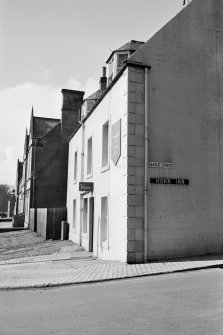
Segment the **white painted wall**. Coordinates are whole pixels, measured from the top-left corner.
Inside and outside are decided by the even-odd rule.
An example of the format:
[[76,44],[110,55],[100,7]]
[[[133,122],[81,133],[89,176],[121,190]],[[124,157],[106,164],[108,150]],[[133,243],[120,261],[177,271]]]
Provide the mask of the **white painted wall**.
[[[103,99],[90,116],[85,123],[84,164],[84,177],[83,181],[94,183],[94,190],[93,194],[88,193],[85,197],[94,196],[94,239],[93,243],[94,247],[93,252],[94,255],[103,259],[118,259],[122,261],[126,261],[127,248],[126,250],[127,238],[126,223],[127,217],[123,210],[126,204],[127,190],[127,159],[126,161],[127,152],[127,70],[125,72]],[[70,233],[69,238],[73,241],[82,245],[87,251],[89,246],[88,241],[89,235],[85,235],[80,232],[81,218],[80,205],[80,193],[78,190],[78,183],[81,179],[81,169],[80,165],[81,159],[82,135],[82,129],[80,128],[70,141],[69,148],[68,185],[67,198],[68,220],[70,226]],[[121,156],[116,166],[111,162],[111,157],[109,152],[109,168],[103,172],[101,166],[102,162],[102,127],[109,120],[110,131],[112,126],[120,117],[122,121],[121,146]],[[108,212],[109,217],[108,222],[109,236],[107,245],[100,242],[101,197],[108,196],[109,201]],[[87,173],[87,139],[92,136],[93,140],[93,172],[92,177],[88,178]],[[74,183],[73,176],[74,152],[78,149],[78,182]],[[76,231],[72,228],[73,214],[73,199],[77,199],[77,227]]]

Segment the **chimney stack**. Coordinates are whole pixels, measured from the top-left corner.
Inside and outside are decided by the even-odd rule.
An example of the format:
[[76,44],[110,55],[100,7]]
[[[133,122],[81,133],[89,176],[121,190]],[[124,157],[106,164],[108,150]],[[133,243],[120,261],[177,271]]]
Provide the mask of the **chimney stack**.
[[101,92],[105,91],[105,90],[107,87],[107,82],[106,71],[106,67],[103,67],[102,70],[102,77],[100,79],[100,83],[99,81],[100,87]]
[[81,108],[83,101],[84,92],[82,91],[70,90],[66,89],[62,89],[61,94],[62,92],[62,107],[61,112],[62,110],[61,123],[61,136],[62,142],[67,140],[68,138],[77,127],[79,125],[78,120],[79,109]]

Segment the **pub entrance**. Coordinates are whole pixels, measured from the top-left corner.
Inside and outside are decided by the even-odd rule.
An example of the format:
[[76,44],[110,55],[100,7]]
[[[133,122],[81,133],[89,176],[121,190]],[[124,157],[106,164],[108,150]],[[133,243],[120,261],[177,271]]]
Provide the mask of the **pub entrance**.
[[89,200],[89,252],[93,252],[93,242],[94,238],[93,240],[94,232],[94,197],[90,197]]

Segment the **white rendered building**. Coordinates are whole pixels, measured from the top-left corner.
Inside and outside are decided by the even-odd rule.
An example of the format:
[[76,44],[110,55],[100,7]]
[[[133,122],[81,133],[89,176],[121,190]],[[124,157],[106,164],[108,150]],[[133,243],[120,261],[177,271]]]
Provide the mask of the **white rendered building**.
[[223,110],[222,106],[223,98],[223,3],[218,0],[193,0],[190,4],[149,40],[145,43],[133,41],[114,51],[108,60],[108,85],[89,112],[84,114],[79,127],[70,138],[69,151],[67,206],[70,229],[69,238],[102,259],[117,259],[124,262],[137,263],[149,260],[212,253],[219,253],[223,251],[223,145]]

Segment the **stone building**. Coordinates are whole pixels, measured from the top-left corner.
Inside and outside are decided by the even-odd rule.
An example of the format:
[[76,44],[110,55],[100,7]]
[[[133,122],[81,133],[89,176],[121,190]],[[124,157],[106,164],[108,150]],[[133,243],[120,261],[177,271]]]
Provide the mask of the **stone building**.
[[84,92],[62,89],[62,108],[61,119],[34,116],[33,109],[31,114],[29,134],[26,130],[24,150],[23,162],[18,161],[17,174],[17,188],[16,192],[17,196],[16,212],[16,216],[24,216],[25,226],[29,225],[30,208],[61,208],[66,207],[67,177],[68,149],[67,139],[78,125],[78,114],[83,101]]
[[[194,0],[145,43],[131,42],[124,48],[115,50],[108,59],[107,66],[108,86],[88,113],[82,117],[81,124],[69,139],[69,154],[67,200],[68,221],[70,225],[70,239],[86,248],[102,259],[118,259],[125,262],[134,263],[157,259],[223,252],[223,180],[222,175],[223,163],[223,111],[222,105],[223,99],[223,2],[219,0]],[[129,50],[132,43],[139,46],[133,51]]]

